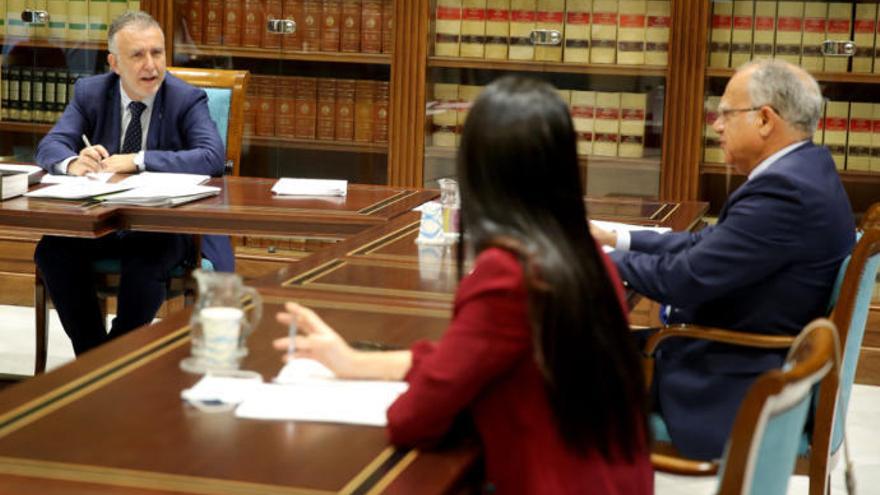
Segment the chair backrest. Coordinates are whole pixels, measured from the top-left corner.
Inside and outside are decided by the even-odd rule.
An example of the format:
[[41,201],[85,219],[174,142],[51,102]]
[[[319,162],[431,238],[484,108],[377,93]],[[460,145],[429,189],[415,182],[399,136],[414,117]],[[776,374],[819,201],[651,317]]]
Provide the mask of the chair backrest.
[[861,236],[853,252],[840,288],[839,297],[830,317],[838,328],[842,354],[839,375],[826,377],[822,382],[816,404],[814,425],[810,441],[810,482],[827,479],[830,458],[841,447],[849,402],[873,292],[880,263],[880,204],[875,204],[866,213],[860,225]]
[[734,423],[719,476],[719,495],[740,495],[785,494],[797,456],[798,449],[815,385],[832,370],[836,334],[833,323],[827,319],[817,319],[806,326],[790,351],[782,369],[769,371],[760,376],[750,388],[740,407]]
[[240,168],[240,156],[242,144],[244,119],[244,104],[246,96],[246,89],[249,77],[248,71],[195,68],[177,67],[169,67],[167,71],[194,86],[204,89],[208,95],[209,112],[217,127],[226,149],[226,155],[227,161],[232,163],[231,175],[238,175]]

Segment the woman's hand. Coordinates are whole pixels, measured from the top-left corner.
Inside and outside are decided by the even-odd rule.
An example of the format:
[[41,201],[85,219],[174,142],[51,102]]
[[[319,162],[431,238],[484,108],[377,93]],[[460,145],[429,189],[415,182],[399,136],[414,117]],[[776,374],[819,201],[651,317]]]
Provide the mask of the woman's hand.
[[[294,341],[295,350],[292,357],[313,359],[327,366],[338,378],[355,378],[357,374],[354,364],[357,352],[353,349],[311,309],[289,301],[285,306],[286,312],[280,312],[276,314],[276,320],[286,326],[290,325],[292,321],[296,322],[298,333]],[[286,351],[289,347],[289,336],[273,341],[273,348]],[[292,356],[286,356],[284,360],[289,360]]]

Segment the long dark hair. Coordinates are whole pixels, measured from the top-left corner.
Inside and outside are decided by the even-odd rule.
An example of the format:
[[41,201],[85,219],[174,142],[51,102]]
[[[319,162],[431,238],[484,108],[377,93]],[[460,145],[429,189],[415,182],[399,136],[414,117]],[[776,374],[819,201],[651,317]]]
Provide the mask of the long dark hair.
[[582,455],[594,447],[608,460],[620,455],[629,460],[644,450],[648,433],[646,422],[646,397],[641,364],[618,299],[588,227],[576,151],[576,138],[568,108],[550,84],[509,75],[489,85],[475,102],[467,118],[458,155],[458,176],[460,181],[463,243],[458,253],[471,249],[476,253],[497,245],[518,255],[525,275],[536,362],[544,377],[549,402],[566,445]]

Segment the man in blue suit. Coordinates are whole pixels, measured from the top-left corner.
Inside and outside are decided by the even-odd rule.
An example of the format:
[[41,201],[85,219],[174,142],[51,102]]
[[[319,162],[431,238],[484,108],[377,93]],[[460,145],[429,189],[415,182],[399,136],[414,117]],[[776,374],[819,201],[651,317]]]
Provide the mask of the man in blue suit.
[[[796,335],[809,320],[825,314],[840,262],[851,252],[854,242],[854,222],[850,205],[828,149],[812,145],[811,137],[821,116],[822,96],[816,81],[801,68],[776,60],[745,64],[730,80],[721,99],[713,128],[718,132],[727,163],[749,177],[745,183],[730,195],[715,224],[696,233],[608,232],[593,228],[594,237],[605,244],[617,247],[612,256],[625,283],[641,294],[670,306],[668,323],[689,323],[765,334]],[[740,403],[755,378],[768,369],[781,366],[785,352],[761,350],[683,339],[670,339],[660,346],[655,365],[654,382],[655,406],[663,416],[675,447],[685,456],[702,459],[720,457]]]
[[[164,36],[158,23],[145,12],[128,12],[115,19],[108,32],[108,62],[114,72],[78,80],[75,86],[73,98],[60,119],[38,146],[36,158],[38,164],[49,172],[81,176],[91,172],[135,173],[141,171],[192,173],[219,176],[224,173],[225,151],[216,127],[209,115],[206,93],[166,73]],[[37,245],[35,260],[64,326],[78,355],[113,337],[148,323],[152,320],[165,298],[166,282],[172,269],[188,260],[194,251],[191,236],[140,232],[123,232],[96,239],[82,239],[46,236]],[[107,257],[121,258],[121,269],[117,313],[108,336],[99,307],[92,264],[95,260]],[[202,253],[219,270],[232,271],[233,255],[228,237],[205,236]]]

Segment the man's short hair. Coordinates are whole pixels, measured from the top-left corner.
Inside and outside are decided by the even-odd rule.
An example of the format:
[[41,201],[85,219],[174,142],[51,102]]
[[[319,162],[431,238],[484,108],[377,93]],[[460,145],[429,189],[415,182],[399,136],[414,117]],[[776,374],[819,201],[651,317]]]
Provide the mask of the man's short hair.
[[770,106],[779,114],[781,118],[793,127],[808,136],[812,136],[816,129],[822,111],[823,99],[818,83],[809,73],[799,67],[779,59],[767,59],[744,64],[739,70],[754,68],[747,86],[752,106]]
[[111,24],[108,31],[108,50],[110,53],[117,54],[117,49],[115,41],[115,36],[117,32],[129,26],[135,26],[141,29],[145,29],[153,27],[162,29],[158,22],[148,13],[141,11],[126,11],[114,19]]

